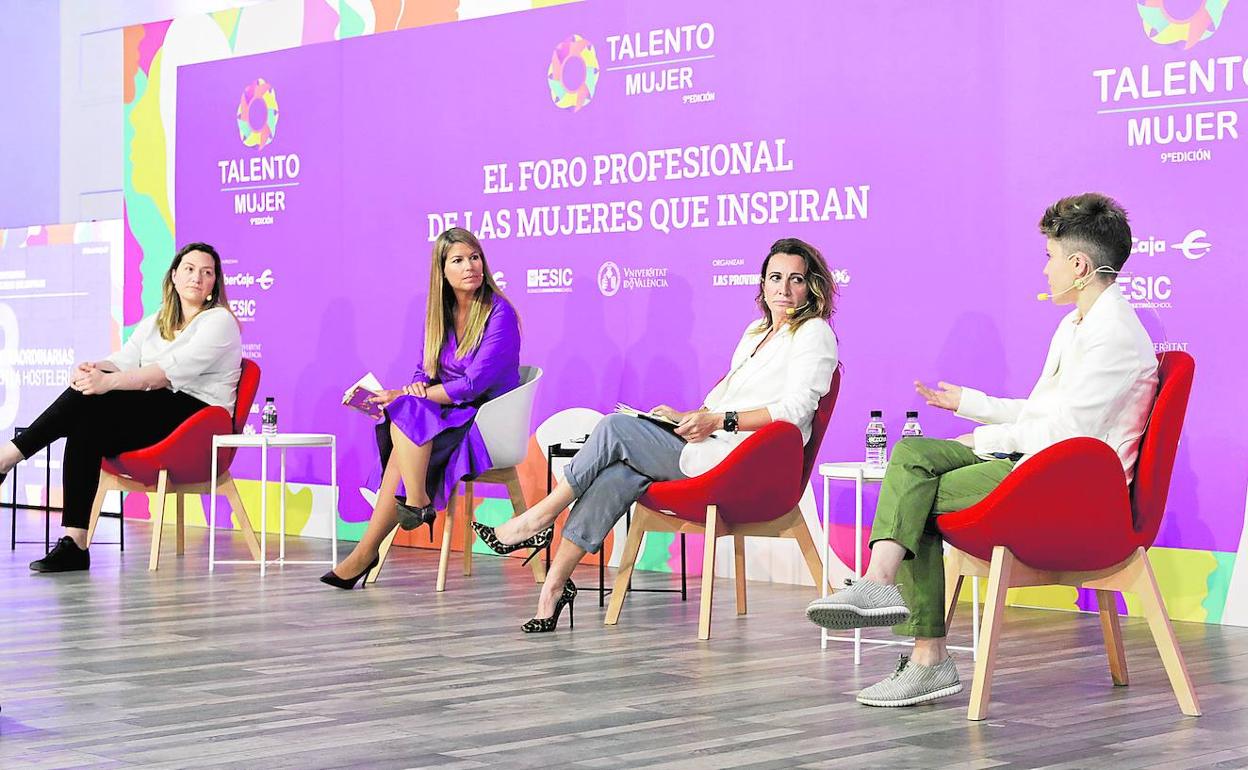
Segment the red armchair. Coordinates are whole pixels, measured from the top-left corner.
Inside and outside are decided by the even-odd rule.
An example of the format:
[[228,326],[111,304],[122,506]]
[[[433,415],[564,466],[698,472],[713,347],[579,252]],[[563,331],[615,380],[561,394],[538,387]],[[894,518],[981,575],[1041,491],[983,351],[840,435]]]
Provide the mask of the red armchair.
[[1069,439],[1040,452],[1011,474],[987,497],[974,507],[937,517],[937,527],[953,549],[946,561],[947,620],[952,622],[964,576],[988,577],[981,649],[976,663],[968,720],[986,719],[991,690],[994,656],[1008,587],[1063,585],[1095,589],[1112,681],[1121,687],[1129,684],[1114,591],[1132,592],[1138,596],[1182,713],[1199,717],[1199,706],[1147,555],[1160,527],[1194,373],[1194,360],[1185,352],[1169,352],[1159,355],[1159,391],[1141,443],[1132,486],[1128,489],[1117,453],[1104,442],[1090,438]]
[[636,505],[604,624],[617,624],[645,531],[705,534],[698,639],[709,640],[717,538],[732,535],[734,542],[737,615],[747,613],[744,536],[784,537],[796,539],[816,587],[822,579],[822,562],[798,505],[810,476],[839,392],[840,368],[834,374],[828,392],[820,401],[813,421],[811,439],[803,449],[799,429],[786,422],[773,422],[744,440],[724,462],[704,474],[688,479],[653,483]]
[[[149,570],[157,570],[166,496],[175,495],[177,533],[176,554],[184,553],[184,494],[208,494],[210,490],[212,436],[241,432],[257,392],[260,375],[258,364],[244,359],[238,389],[234,416],[221,406],[211,406],[196,412],[165,439],[151,446],[106,459],[102,462],[99,488],[93,504],[88,533],[88,544],[94,533],[106,493],[115,490],[131,492],[155,492]],[[253,558],[260,559],[259,544],[229,470],[235,449],[220,449],[218,486],[226,496]]]

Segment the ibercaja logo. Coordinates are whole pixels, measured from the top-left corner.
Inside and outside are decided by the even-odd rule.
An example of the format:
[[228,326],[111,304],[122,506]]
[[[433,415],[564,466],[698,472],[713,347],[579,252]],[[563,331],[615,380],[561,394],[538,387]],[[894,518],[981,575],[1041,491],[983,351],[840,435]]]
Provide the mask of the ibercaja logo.
[[554,50],[548,70],[547,77],[553,103],[560,109],[571,109],[576,112],[587,106],[594,96],[600,74],[598,57],[593,45],[581,35],[573,34],[558,44]]
[[1182,42],[1184,51],[1190,49],[1197,44],[1212,37],[1220,25],[1229,0],[1203,0],[1191,14],[1184,18],[1177,18],[1166,8],[1166,0],[1138,0],[1137,9],[1142,20],[1145,34],[1154,42],[1160,45],[1169,45]]
[[240,137],[244,145],[261,150],[274,140],[279,115],[275,89],[263,79],[258,79],[246,86],[242,94],[237,113],[237,120]]

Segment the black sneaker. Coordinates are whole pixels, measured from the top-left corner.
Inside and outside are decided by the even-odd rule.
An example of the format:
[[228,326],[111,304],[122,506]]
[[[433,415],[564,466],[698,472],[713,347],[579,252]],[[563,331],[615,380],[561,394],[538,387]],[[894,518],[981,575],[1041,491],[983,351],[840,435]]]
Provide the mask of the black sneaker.
[[88,570],[90,566],[89,549],[80,549],[71,537],[65,536],[58,540],[52,549],[44,558],[30,563],[30,569],[37,572],[50,573]]

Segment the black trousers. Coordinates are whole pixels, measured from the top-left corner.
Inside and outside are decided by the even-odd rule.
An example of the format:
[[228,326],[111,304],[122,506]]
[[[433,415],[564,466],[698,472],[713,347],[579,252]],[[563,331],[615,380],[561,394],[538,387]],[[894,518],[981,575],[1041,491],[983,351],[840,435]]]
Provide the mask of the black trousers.
[[167,437],[190,416],[209,405],[192,396],[163,388],[149,391],[112,391],[103,394],[87,396],[68,388],[23,432],[13,440],[23,457],[29,458],[59,438],[66,439],[62,467],[64,498],[63,527],[88,528],[91,509],[98,487],[101,461],[105,458],[155,444]]

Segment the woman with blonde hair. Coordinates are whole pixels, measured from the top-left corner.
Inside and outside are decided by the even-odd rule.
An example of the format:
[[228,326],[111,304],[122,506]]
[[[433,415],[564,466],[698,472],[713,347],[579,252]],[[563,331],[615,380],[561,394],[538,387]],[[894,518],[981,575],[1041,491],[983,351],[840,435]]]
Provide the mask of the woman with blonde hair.
[[191,242],[177,252],[164,278],[161,310],[139,322],[123,347],[106,360],[80,363],[71,375],[70,387],[15,439],[0,446],[0,480],[18,461],[31,456],[61,437],[66,439],[62,463],[65,534],[45,557],[30,564],[36,572],[62,572],[90,569],[87,536],[91,508],[97,491],[102,459],[159,443],[195,412],[213,405],[233,411],[241,372],[242,349],[240,328],[226,300],[220,257],[211,245]]
[[378,498],[365,533],[353,551],[320,580],[333,586],[349,590],[378,563],[379,545],[396,524],[408,531],[426,523],[432,532],[437,510],[444,508],[460,478],[478,475],[492,466],[488,451],[474,420],[479,405],[519,386],[520,330],[518,316],[493,279],[478,239],[464,228],[450,228],[438,237],[433,246],[423,354],[410,383],[398,389],[386,389],[371,400],[384,408],[386,417],[379,431],[393,444],[392,453],[383,449],[384,468]]

